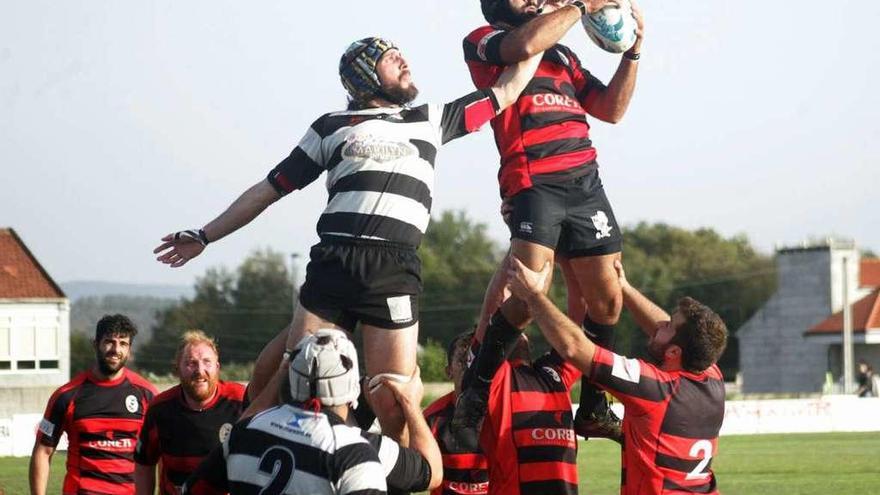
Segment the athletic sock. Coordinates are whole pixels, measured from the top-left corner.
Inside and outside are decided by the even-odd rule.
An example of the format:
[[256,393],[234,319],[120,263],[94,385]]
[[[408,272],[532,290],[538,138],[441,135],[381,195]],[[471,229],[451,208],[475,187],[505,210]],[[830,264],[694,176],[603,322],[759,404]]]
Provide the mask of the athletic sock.
[[[597,413],[603,413],[608,407],[607,400],[604,392],[591,383],[586,376],[581,378],[581,389],[578,412],[582,418],[584,414]],[[587,314],[584,319],[583,326],[586,335],[594,344],[611,350],[614,326],[595,323]]]

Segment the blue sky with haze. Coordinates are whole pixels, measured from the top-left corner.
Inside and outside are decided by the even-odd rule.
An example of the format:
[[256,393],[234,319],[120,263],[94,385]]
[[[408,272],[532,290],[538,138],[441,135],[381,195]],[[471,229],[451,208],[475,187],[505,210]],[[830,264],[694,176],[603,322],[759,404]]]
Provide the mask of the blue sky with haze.
[[[0,226],[14,226],[56,280],[95,279],[125,282],[189,284],[209,266],[233,266],[260,245],[305,255],[317,238],[313,227],[326,199],[323,178],[277,203],[254,223],[209,249],[182,269],[172,270],[156,263],[151,251],[164,233],[205,224],[291,151],[314,118],[345,105],[336,70],[339,56],[350,41],[376,33],[400,44],[421,90],[419,101],[448,101],[472,90],[461,52],[461,38],[483,22],[477,0],[434,1],[388,0],[370,2],[96,1],[0,1]],[[614,127],[591,120],[604,182],[620,222],[661,221],[688,228],[711,227],[725,235],[746,234],[761,251],[771,252],[774,245],[833,234],[855,238],[860,246],[880,251],[878,203],[880,142],[876,115],[880,106],[880,39],[874,34],[880,3],[872,0],[777,2],[702,0],[643,0],[647,31],[637,90],[625,120]],[[438,157],[434,212],[457,208],[488,224],[491,235],[502,243],[507,233],[498,215],[497,154],[489,129],[446,145]],[[600,51],[576,25],[565,40],[596,75],[607,82],[619,58]]]

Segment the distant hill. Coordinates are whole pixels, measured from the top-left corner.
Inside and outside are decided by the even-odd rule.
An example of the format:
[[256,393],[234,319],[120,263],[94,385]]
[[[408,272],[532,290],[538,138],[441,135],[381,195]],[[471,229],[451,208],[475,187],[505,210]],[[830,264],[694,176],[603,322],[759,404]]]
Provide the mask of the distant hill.
[[59,284],[71,302],[83,297],[98,297],[110,295],[141,296],[168,299],[178,299],[182,297],[192,297],[194,292],[192,286],[178,285],[144,284],[133,284],[98,281],[70,281]]
[[139,329],[139,334],[134,343],[135,350],[151,338],[157,312],[176,304],[181,298],[192,297],[193,292],[192,287],[167,285],[133,284],[93,281],[73,281],[60,284],[62,289],[71,301],[71,312],[70,316],[71,330],[91,336],[97,322],[103,315],[121,313],[129,317]]

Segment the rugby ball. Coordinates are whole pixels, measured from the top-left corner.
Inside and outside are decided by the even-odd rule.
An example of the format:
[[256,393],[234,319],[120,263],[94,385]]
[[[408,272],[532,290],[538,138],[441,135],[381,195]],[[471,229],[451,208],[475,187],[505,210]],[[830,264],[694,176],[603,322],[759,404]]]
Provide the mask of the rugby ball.
[[636,38],[637,23],[633,15],[630,0],[616,0],[617,5],[611,4],[607,5],[598,11],[582,17],[582,24],[588,36],[603,50],[613,53],[622,53],[628,50],[634,45]]

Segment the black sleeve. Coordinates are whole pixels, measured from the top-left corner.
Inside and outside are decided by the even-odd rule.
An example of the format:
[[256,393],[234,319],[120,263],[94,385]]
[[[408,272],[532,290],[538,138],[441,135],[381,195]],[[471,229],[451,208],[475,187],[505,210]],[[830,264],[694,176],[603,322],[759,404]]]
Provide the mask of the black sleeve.
[[508,31],[491,28],[487,26],[473,32],[463,40],[463,47],[465,60],[488,63],[494,65],[504,66],[507,65],[501,58],[500,48],[503,40],[508,34]]
[[461,136],[474,132],[495,117],[500,107],[494,93],[490,88],[473,92],[444,105],[440,123],[441,131],[441,143],[446,143]]
[[312,124],[297,146],[288,157],[283,160],[268,173],[267,179],[280,195],[285,195],[295,190],[303,188],[318,178],[324,170],[322,149],[323,129],[326,116],[322,116]]
[[584,68],[576,54],[567,48],[565,53],[569,60],[570,68],[572,72],[572,80],[575,86],[576,98],[583,104],[590,93],[594,91],[603,91],[607,86],[600,80],[594,76],[585,68]]
[[181,490],[181,495],[216,495],[228,493],[229,491],[226,463],[223,453],[223,446],[218,444],[202,461],[196,469],[185,482]]

